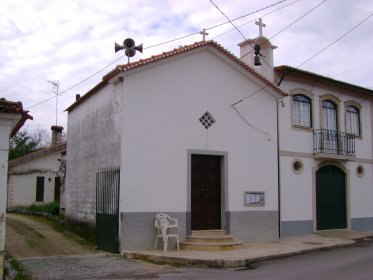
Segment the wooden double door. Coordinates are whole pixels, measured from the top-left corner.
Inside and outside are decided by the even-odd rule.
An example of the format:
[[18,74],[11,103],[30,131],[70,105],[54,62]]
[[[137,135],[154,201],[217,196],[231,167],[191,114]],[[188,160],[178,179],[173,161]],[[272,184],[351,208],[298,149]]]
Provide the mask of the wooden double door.
[[192,155],[191,166],[191,222],[192,230],[221,229],[221,176],[221,164],[222,156],[205,155]]

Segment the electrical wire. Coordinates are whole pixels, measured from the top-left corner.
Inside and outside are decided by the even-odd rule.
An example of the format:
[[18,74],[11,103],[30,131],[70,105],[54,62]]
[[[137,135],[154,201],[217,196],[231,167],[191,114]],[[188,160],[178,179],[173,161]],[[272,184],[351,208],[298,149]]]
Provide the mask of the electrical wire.
[[[212,1],[214,0],[209,0],[215,7],[228,21],[240,34],[247,43],[254,49],[254,48],[247,39],[237,26],[233,23],[225,13]],[[262,57],[261,57],[264,62],[269,68],[273,68],[262,56]]]
[[[231,106],[243,121],[251,127],[261,133],[267,136],[267,137],[268,142],[272,138],[270,134],[262,129],[254,125],[245,118],[235,106],[237,104],[243,101],[243,100],[240,101],[235,103],[231,105]],[[213,1],[214,0],[209,0],[216,8],[216,9],[220,11],[224,17],[228,20],[241,35],[244,39],[246,41],[247,41],[246,37],[243,34],[234,24],[229,18]],[[264,87],[251,95],[251,96],[264,89],[266,87]],[[265,63],[267,64],[271,67],[267,62]],[[246,99],[250,97],[245,98]]]
[[[296,19],[296,20],[292,22],[284,28],[268,39],[270,40],[272,39],[287,29],[291,26],[295,24],[297,22],[302,19],[307,15],[313,11],[321,5],[325,3],[328,0],[324,0],[308,11],[300,17]],[[245,54],[241,57],[241,59],[251,53],[252,53],[253,50]]]
[[[325,3],[328,0],[324,0],[311,9],[301,16],[281,30],[271,37],[270,36],[269,40],[274,38],[274,37],[278,35],[291,26],[310,13],[321,5]],[[265,89],[268,86],[264,86],[264,87],[259,90],[258,90],[244,98],[235,103],[234,104],[234,105],[239,103],[255,95]],[[241,59],[251,53],[252,53],[253,50],[245,54],[241,57]],[[271,66],[270,67],[273,71],[273,67]]]
[[[257,10],[253,12],[248,13],[242,16],[235,18],[231,20],[228,19],[228,21],[222,23],[209,28],[206,28],[206,30],[210,30],[232,22],[243,18],[256,13],[272,7],[281,4],[283,2],[289,1],[287,0],[283,0],[281,1],[280,1],[265,7]],[[214,6],[216,6],[215,3]]]
[[[70,90],[85,82],[86,81],[99,73],[104,70],[124,57],[124,55],[122,55],[122,56],[114,61],[107,65],[103,68],[86,78],[74,85],[58,94],[58,96],[60,96]],[[35,107],[44,103],[52,99],[57,97],[57,95],[55,95],[45,100],[33,105],[26,108],[24,109],[29,109]]]
[[354,30],[366,21],[373,16],[373,13],[371,14],[356,25],[352,28],[346,32],[341,36],[339,37],[334,41],[311,57],[302,63],[297,66],[297,68],[305,64],[323,52],[330,47],[343,38]]
[[[295,3],[300,1],[302,0],[296,0],[288,4],[274,10],[268,13],[258,16],[258,18],[262,18],[269,15],[274,13]],[[214,37],[212,38],[215,39],[222,36],[235,30],[235,28],[233,28]],[[252,20],[251,20],[240,25],[238,25],[238,27],[242,27],[246,25],[255,21],[256,19],[256,18]]]
[[263,134],[266,136],[268,141],[272,139],[272,138],[271,134],[255,126],[246,119],[239,111],[235,106],[235,105],[231,104],[233,105],[231,105],[232,107],[241,118],[244,122],[254,129]]
[[[121,57],[112,62],[103,68],[102,68],[93,74],[84,79],[76,84],[61,92],[59,95],[60,96],[68,91],[69,91],[74,88],[83,83],[104,70],[124,57],[125,56],[121,56]],[[193,36],[199,34],[199,31],[190,34],[179,37],[157,44],[147,47],[143,49],[148,49],[152,48],[173,42]],[[246,14],[236,18],[232,20],[231,21],[235,21],[243,18],[258,12],[269,8],[280,4],[280,3],[288,1],[289,0],[282,0],[275,3],[255,11]],[[35,107],[44,103],[56,97],[57,96],[53,96],[33,105],[26,108],[24,109],[29,109]],[[208,28],[206,28],[206,30],[210,30],[221,26],[226,24],[230,22],[230,21],[227,21]]]
[[[373,16],[373,14],[370,14],[369,16],[365,18],[360,22],[356,25],[350,29],[327,46],[305,61],[297,66],[296,68],[298,68],[305,64],[323,52],[330,47],[343,38],[354,30],[366,21]],[[260,89],[256,91],[244,98],[238,101],[231,105],[233,106],[249,98],[263,90],[268,86],[265,86]],[[279,33],[275,34],[278,35]]]

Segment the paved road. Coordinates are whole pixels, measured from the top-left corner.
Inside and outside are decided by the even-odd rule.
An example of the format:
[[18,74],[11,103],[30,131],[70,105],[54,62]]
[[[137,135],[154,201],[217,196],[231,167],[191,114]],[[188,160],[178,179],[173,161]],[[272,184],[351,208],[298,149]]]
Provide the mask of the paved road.
[[159,265],[138,261],[126,259],[122,256],[104,253],[97,253],[99,254],[85,255],[55,256],[51,257],[42,257],[24,258],[18,259],[24,267],[26,272],[34,279],[43,280],[59,280],[66,279],[73,280],[96,279],[159,279],[161,275],[166,275],[169,273],[178,273],[176,268],[166,265]]
[[373,280],[373,242],[369,241],[361,244],[355,247],[350,247],[318,252],[270,261],[256,263],[247,268],[218,270],[195,269],[187,269],[175,275],[162,275],[159,279],[165,280],[174,279],[190,279],[221,280],[226,279],[233,280],[238,279],[283,280],[345,280]]
[[313,279],[324,280],[369,280],[373,279],[373,243],[366,243],[359,246],[318,252],[276,260],[252,264],[250,268],[232,269],[217,269],[163,266],[130,260],[114,255],[99,254],[79,256],[36,258],[21,259],[21,262],[30,273],[37,279],[153,279],[167,280],[176,279],[233,280],[237,279],[284,280],[309,280]]
[[33,279],[72,279],[156,279],[160,273],[175,272],[175,268],[170,266],[163,266],[127,259],[121,256],[97,250],[91,245],[70,233],[56,230],[51,222],[41,218],[29,216],[9,214],[6,221],[6,241],[5,248],[8,255],[15,258],[21,262],[25,269],[26,273],[30,275]]
[[[309,280],[313,279],[324,280],[352,280],[373,280],[373,241],[366,241],[357,246],[317,252],[309,254],[253,264],[249,268],[233,269],[217,269],[182,267],[175,267],[167,265],[158,265],[129,259],[116,255],[94,250],[88,252],[63,255],[53,255],[52,250],[48,251],[49,256],[31,255],[16,258],[23,264],[27,273],[34,279],[46,280],[53,279],[59,280],[66,279],[74,280],[79,279],[158,279],[162,280],[179,279],[191,279],[218,280],[233,279],[288,280]],[[25,227],[18,225],[24,231],[17,234],[28,236],[25,244],[30,246],[28,251],[32,254],[32,249],[38,247],[36,241],[30,240],[31,236],[44,241],[54,235],[47,233],[46,227],[32,220],[33,228],[25,231]],[[29,221],[26,226],[31,226]],[[8,248],[13,245],[8,243]],[[23,222],[19,218],[17,222]],[[77,249],[80,244],[76,243]]]

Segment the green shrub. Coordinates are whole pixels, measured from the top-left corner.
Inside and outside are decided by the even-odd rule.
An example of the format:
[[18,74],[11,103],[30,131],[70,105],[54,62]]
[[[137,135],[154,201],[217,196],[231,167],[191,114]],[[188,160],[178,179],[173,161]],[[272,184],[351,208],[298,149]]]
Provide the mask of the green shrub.
[[8,212],[24,214],[47,213],[53,215],[59,215],[59,203],[57,202],[51,202],[53,203],[43,204],[33,204],[29,206],[27,206],[21,205],[12,207],[8,209]]

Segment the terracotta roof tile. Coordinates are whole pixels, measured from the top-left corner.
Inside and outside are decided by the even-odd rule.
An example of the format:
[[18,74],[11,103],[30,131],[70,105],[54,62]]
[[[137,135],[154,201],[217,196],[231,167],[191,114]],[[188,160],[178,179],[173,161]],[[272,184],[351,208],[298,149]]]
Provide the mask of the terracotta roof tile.
[[252,74],[257,78],[263,82],[268,86],[282,95],[287,95],[278,86],[271,82],[237,57],[219,44],[214,41],[201,41],[193,44],[179,47],[167,52],[163,52],[162,54],[155,55],[148,58],[122,65],[118,65],[115,69],[110,72],[103,77],[103,80],[108,81],[116,75],[122,72],[135,68],[157,61],[164,59],[168,57],[173,56],[195,49],[206,46],[210,46],[216,49],[221,52],[233,61],[239,64],[243,68]]
[[281,74],[292,74],[294,75],[316,80],[321,81],[328,84],[340,87],[342,87],[361,92],[368,94],[373,95],[373,89],[364,88],[357,85],[351,84],[325,76],[309,71],[304,70],[296,68],[291,66],[285,65],[280,65],[282,66],[277,66],[274,68],[276,73]]
[[126,64],[118,65],[111,71],[104,76],[101,83],[100,83],[81,98],[76,101],[76,102],[66,109],[66,111],[71,111],[88,97],[93,94],[111,79],[120,73],[146,65],[151,64],[151,63],[172,57],[182,53],[185,53],[194,49],[206,47],[211,47],[217,50],[223,54],[228,58],[234,62],[261,81],[267,86],[279,94],[283,96],[287,95],[283,90],[260,74],[229,51],[214,41],[200,41],[190,45],[182,46],[166,52],[143,59]]
[[12,131],[10,137],[14,136],[17,132],[23,125],[26,121],[27,119],[31,119],[32,121],[33,117],[27,113],[30,112],[25,110],[24,110],[21,102],[17,102],[9,101],[4,98],[0,98],[0,112],[3,113],[18,113],[22,115],[21,119]]

